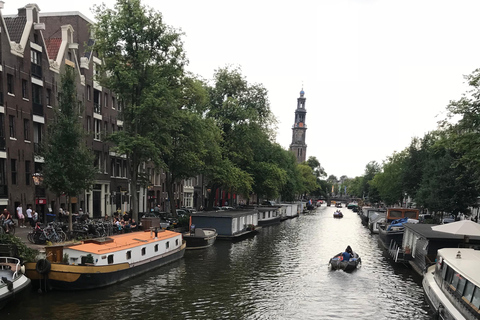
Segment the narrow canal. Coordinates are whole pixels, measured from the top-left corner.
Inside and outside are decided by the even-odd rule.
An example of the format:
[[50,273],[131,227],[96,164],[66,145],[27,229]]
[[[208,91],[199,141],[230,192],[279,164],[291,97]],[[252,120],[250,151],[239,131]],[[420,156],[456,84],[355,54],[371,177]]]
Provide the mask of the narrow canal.
[[[428,306],[424,300],[420,278],[410,269],[392,264],[377,242],[377,236],[372,236],[362,224],[359,215],[343,207],[344,219],[333,219],[335,208],[324,206],[311,213],[265,228],[257,236],[236,243],[217,241],[213,247],[203,250],[187,251],[184,259],[123,283],[99,290],[80,292],[49,292],[45,294],[28,293],[23,301],[11,305],[2,310],[2,319],[302,319],[430,319]],[[362,268],[351,273],[328,270],[328,261],[335,254],[344,250],[347,244],[360,254],[363,263]]]

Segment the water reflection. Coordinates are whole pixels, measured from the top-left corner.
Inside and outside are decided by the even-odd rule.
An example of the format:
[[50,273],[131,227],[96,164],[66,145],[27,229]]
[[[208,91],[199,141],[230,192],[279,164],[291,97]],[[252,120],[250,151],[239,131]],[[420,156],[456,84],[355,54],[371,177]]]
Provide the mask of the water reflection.
[[[424,303],[420,277],[407,268],[391,265],[377,241],[377,236],[370,235],[368,229],[363,227],[357,214],[344,208],[344,219],[333,219],[334,208],[322,207],[313,213],[283,222],[279,225],[262,229],[255,237],[236,243],[219,241],[213,246],[204,250],[187,251],[183,259],[150,273],[110,287],[94,291],[65,293],[53,292],[45,294],[30,293],[28,297],[31,303],[10,306],[3,310],[2,315],[8,313],[12,319],[80,319],[95,318],[134,319],[342,319],[354,317],[358,319],[429,319],[428,306]],[[351,273],[328,270],[328,261],[335,254],[344,250],[348,244],[362,257],[362,268]]]

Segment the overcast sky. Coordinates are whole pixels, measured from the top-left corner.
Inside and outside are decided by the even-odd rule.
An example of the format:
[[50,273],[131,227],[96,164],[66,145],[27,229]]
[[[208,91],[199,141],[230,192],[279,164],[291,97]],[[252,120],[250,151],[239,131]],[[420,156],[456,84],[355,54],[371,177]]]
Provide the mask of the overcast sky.
[[[144,0],[142,3],[162,12],[166,23],[183,31],[185,47],[190,63],[187,70],[211,80],[215,69],[231,64],[241,66],[248,83],[262,83],[267,89],[272,110],[278,121],[277,142],[287,149],[291,142],[296,104],[302,85],[306,96],[307,156],[315,156],[329,175],[353,177],[363,175],[366,164],[371,161],[381,162],[396,151],[401,151],[409,145],[412,137],[423,137],[425,133],[435,129],[439,120],[444,118],[446,106],[450,100],[458,100],[467,89],[463,77],[480,66],[480,35],[478,23],[480,1],[402,0],[328,0],[294,1],[246,0],[240,1],[200,0]],[[5,0],[3,14],[15,14],[18,8],[30,3],[36,3],[43,12],[79,11],[93,20],[90,8],[100,1],[84,0],[79,2],[44,0],[22,2]],[[112,8],[115,0],[106,0],[106,4]]]

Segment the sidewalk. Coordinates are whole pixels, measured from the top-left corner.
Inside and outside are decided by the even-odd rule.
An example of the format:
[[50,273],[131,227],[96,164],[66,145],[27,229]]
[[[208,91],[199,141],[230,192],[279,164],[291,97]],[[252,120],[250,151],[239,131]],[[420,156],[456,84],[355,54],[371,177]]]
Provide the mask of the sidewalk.
[[23,243],[27,245],[29,247],[40,251],[41,252],[45,251],[44,249],[45,245],[41,245],[33,244],[28,240],[27,236],[30,231],[32,231],[32,227],[28,226],[25,228],[20,228],[16,222],[15,236],[21,239]]

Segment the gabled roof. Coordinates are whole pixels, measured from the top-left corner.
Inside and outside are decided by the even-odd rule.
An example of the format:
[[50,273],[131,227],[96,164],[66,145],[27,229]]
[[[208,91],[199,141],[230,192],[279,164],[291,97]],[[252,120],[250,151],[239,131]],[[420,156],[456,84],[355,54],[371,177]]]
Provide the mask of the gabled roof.
[[60,47],[62,40],[61,38],[52,38],[48,39],[45,39],[45,42],[47,49],[49,59],[51,59],[56,60]]
[[10,38],[10,40],[19,43],[23,34],[26,24],[27,20],[26,16],[18,16],[14,17],[4,17],[4,19]]

